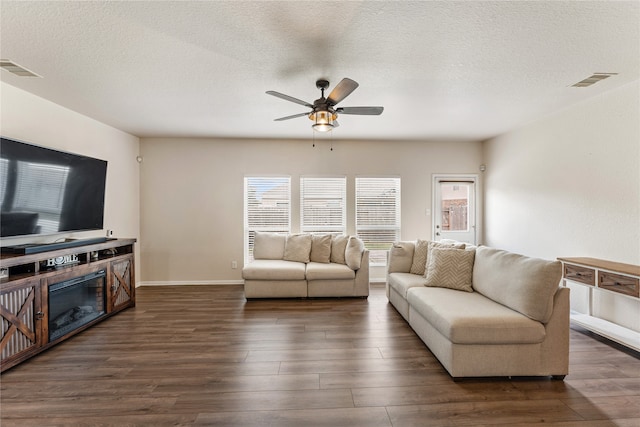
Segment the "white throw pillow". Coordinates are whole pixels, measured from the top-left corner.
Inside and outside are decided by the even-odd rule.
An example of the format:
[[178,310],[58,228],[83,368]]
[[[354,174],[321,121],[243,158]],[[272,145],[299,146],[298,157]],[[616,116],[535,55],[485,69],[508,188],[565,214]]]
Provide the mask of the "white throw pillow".
[[432,287],[440,287],[469,292],[473,292],[472,282],[475,251],[449,248],[443,248],[433,247],[430,251],[427,270],[425,286]]
[[342,235],[334,236],[332,240],[331,255],[330,259],[332,263],[346,264],[345,253],[346,247],[350,236]]
[[321,235],[312,235],[312,241],[310,257],[310,262],[326,263],[330,263],[332,236],[329,234],[323,234]]
[[345,251],[345,257],[346,265],[351,269],[355,271],[361,267],[362,254],[364,250],[364,242],[357,237],[351,236],[348,241]]
[[281,234],[268,232],[261,232],[255,231],[253,254],[254,259],[272,259],[282,260],[284,256],[285,245],[287,236],[285,234]]
[[417,239],[415,247],[413,258],[410,270],[410,273],[415,274],[424,275],[426,266],[428,245],[429,241]]
[[415,242],[395,242],[390,250],[389,256],[388,273],[400,272],[405,273],[409,273],[412,265],[412,261],[414,257],[415,246]]
[[292,234],[287,236],[284,253],[284,260],[307,263],[310,261],[310,257],[312,238],[310,234],[303,233],[305,234]]

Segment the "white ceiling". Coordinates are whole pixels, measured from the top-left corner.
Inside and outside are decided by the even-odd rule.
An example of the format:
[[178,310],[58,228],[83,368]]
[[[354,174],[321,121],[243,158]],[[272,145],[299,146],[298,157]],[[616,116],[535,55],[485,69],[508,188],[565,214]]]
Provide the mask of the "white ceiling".
[[[320,94],[314,83],[319,78],[328,78],[332,88],[345,76],[360,82],[360,87],[338,106],[385,106],[382,116],[342,116],[333,138],[402,139],[483,139],[509,131],[530,121],[640,78],[640,1],[437,2],[345,2],[177,1],[83,2],[61,1],[0,1],[0,56],[26,67],[44,78],[20,78],[2,69],[1,80],[137,136],[311,138],[311,121],[304,117],[276,123],[272,119],[306,111],[305,107],[264,94],[268,90],[275,90],[312,103]],[[620,73],[589,88],[576,88],[570,86],[596,72]]]

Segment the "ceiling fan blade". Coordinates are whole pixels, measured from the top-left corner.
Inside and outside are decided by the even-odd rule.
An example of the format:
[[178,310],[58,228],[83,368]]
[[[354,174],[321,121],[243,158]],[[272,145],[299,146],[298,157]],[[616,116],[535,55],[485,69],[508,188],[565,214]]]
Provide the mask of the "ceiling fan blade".
[[327,99],[327,103],[330,105],[336,105],[354,91],[359,85],[358,83],[351,79],[347,78],[343,78],[334,88]]
[[282,99],[302,105],[313,109],[313,105],[305,101],[274,91],[266,91],[266,94],[268,94]]
[[336,108],[336,112],[340,114],[366,115],[380,115],[383,111],[385,107],[375,106],[368,106],[364,107],[346,107]]
[[306,113],[300,113],[275,119],[273,120],[276,121],[282,121],[291,119],[304,116],[307,116],[311,113],[307,112],[304,112]]

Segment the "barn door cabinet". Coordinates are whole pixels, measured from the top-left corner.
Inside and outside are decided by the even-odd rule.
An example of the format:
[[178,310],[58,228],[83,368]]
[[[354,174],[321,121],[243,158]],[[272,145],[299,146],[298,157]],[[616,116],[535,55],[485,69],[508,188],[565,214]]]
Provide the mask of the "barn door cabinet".
[[[44,350],[63,341],[126,308],[135,306],[134,239],[111,239],[106,242],[25,255],[8,254],[4,253],[0,255],[0,268],[9,272],[8,276],[0,279],[0,370],[4,371],[39,353]],[[103,277],[96,282],[101,284],[99,289],[92,289],[93,298],[99,300],[104,310],[96,313],[88,322],[68,332],[64,331],[56,335],[50,334],[50,291],[64,282],[72,282],[76,279],[94,275]],[[55,265],[71,258],[71,264]]]

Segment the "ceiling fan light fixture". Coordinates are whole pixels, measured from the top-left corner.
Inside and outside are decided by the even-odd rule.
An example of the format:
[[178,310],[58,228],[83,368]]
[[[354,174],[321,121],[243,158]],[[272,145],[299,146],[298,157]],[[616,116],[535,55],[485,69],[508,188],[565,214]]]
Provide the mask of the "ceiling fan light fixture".
[[315,122],[312,127],[315,131],[322,132],[326,132],[331,131],[334,127],[333,121],[337,118],[337,115],[328,111],[316,111],[309,115],[309,118]]

